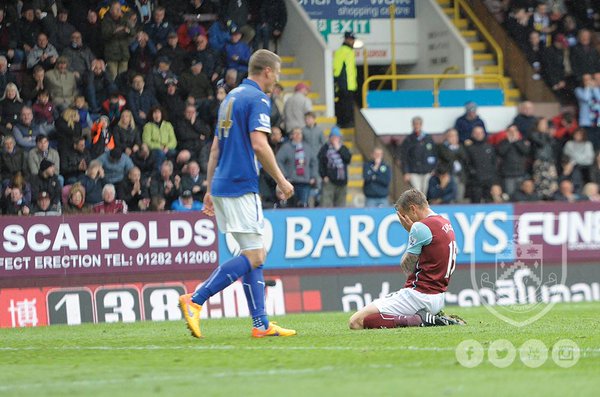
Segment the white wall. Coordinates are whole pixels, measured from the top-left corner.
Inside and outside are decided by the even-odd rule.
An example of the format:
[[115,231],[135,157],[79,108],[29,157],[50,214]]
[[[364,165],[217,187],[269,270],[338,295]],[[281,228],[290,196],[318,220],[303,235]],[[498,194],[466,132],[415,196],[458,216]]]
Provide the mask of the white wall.
[[[449,67],[456,67],[457,71],[452,72],[459,74],[472,74],[474,69],[471,48],[441,9],[435,0],[421,0],[416,2],[416,13],[418,17],[418,60],[416,64],[409,67],[408,74],[441,74]],[[442,81],[442,89],[468,89],[473,88],[472,80],[459,80],[454,79]],[[428,81],[413,80],[399,83],[399,87],[407,89],[424,88],[433,88],[432,83]]]
[[[422,117],[424,122],[423,127],[424,131],[431,133],[442,133],[447,129],[454,126],[455,120],[465,113],[464,107],[446,107],[442,108],[401,108],[379,109],[360,109],[365,118],[377,135],[407,135],[411,133],[412,129],[411,121],[413,117],[418,116]],[[504,130],[512,121],[517,113],[517,107],[491,106],[481,106],[477,108],[479,115],[485,123],[487,131],[492,133]]]
[[294,52],[284,55],[292,55],[296,57],[297,66],[304,68],[304,78],[312,81],[311,91],[318,93],[325,100],[326,108],[326,115],[330,117],[334,116],[334,99],[333,74],[332,51],[328,49],[323,37],[314,29],[310,20],[302,8],[296,0],[286,0],[288,18],[285,30],[279,47]]

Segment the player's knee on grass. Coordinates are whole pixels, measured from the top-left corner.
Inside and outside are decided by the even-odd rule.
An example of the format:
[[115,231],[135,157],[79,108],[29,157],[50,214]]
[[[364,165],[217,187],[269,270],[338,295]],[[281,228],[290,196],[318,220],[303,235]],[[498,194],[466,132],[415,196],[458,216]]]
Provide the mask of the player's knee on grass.
[[364,328],[363,325],[363,321],[364,319],[360,312],[356,312],[349,320],[348,324],[350,329],[355,330],[359,330]]

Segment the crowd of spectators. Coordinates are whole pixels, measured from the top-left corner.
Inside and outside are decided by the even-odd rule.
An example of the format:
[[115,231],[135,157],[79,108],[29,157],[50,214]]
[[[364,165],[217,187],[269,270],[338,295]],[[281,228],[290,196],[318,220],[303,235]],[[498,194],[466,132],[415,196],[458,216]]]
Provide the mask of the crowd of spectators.
[[403,173],[405,183],[423,191],[432,203],[480,202],[559,201],[571,202],[587,200],[598,201],[598,187],[600,183],[600,148],[597,143],[590,141],[589,137],[598,127],[581,127],[572,113],[566,111],[551,119],[536,116],[534,105],[526,100],[518,106],[518,114],[506,130],[487,135],[484,121],[477,114],[477,105],[471,102],[467,104],[465,114],[456,120],[455,126],[448,129],[441,140],[437,141],[425,133],[426,121],[417,116],[413,120],[413,131],[399,144],[394,146],[394,156]]
[[[2,142],[0,161],[1,186],[0,205],[3,214],[21,215],[100,212],[105,213],[152,210],[196,210],[201,208],[206,186],[206,169],[219,107],[228,92],[237,86],[246,75],[250,55],[255,49],[276,47],[285,26],[287,17],[284,0],[33,0],[0,2],[0,135]],[[273,96],[273,129],[283,129],[283,136],[291,136],[284,123],[283,95],[281,91]],[[314,121],[306,138],[323,145],[324,138],[316,136]],[[297,172],[301,169],[292,163],[291,168]]]
[[544,79],[563,104],[576,104],[580,98],[574,96],[576,87],[584,87],[587,79],[588,85],[597,86],[600,82],[600,43],[597,33],[600,28],[600,2],[588,0],[484,0],[484,2],[521,48],[534,70],[533,79]]

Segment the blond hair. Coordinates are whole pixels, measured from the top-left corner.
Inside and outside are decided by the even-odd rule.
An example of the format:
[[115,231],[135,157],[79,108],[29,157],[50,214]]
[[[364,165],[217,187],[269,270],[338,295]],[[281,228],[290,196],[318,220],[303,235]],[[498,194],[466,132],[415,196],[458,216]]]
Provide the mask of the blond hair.
[[257,51],[250,57],[249,64],[249,75],[259,75],[264,70],[268,67],[272,69],[275,69],[277,65],[281,63],[281,58],[276,54],[268,50],[262,49]]
[[[118,121],[118,126],[122,128],[129,128],[133,130],[136,127],[134,119],[131,111],[129,110],[123,110],[123,111],[120,116],[119,123]],[[130,118],[129,125],[125,125],[123,121],[123,117],[126,113],[129,114]]]
[[406,191],[402,193],[396,202],[395,205],[396,210],[401,210],[405,211],[409,209],[411,205],[414,205],[421,208],[425,208],[428,207],[428,202],[426,197],[424,193],[418,190],[413,188]]
[[79,113],[76,109],[70,108],[66,108],[68,109],[65,109],[62,116],[63,118],[67,123],[70,128],[74,128],[76,120],[79,115]]

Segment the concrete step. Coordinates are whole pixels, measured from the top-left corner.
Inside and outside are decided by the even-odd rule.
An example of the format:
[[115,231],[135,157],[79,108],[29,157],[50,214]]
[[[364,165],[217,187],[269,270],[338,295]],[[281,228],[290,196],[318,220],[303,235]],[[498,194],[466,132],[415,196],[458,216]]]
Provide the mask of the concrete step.
[[360,176],[362,179],[363,170],[364,169],[360,166],[351,164],[348,168],[348,172],[350,176]]
[[283,80],[279,81],[279,85],[280,83],[282,87],[287,88],[292,88],[292,89],[299,83],[303,83],[310,87],[312,83],[308,80],[298,80],[292,79],[294,80]]
[[285,67],[281,69],[281,75],[285,76],[296,75],[301,75],[304,73],[304,69],[303,68],[289,67],[291,68]]
[[327,108],[328,107],[324,104],[313,104],[312,108],[314,112],[326,112]]
[[358,188],[362,189],[364,182],[361,177],[361,179],[353,180],[349,180],[348,183],[348,187],[351,188]]
[[478,52],[483,52],[487,50],[487,46],[485,42],[477,41],[476,42],[472,42],[468,43],[472,50]]
[[478,61],[489,61],[494,60],[494,55],[490,53],[475,53],[477,54],[473,54],[473,60]]
[[330,117],[322,116],[318,116],[316,119],[317,124],[327,124],[334,125],[338,122],[337,121],[336,117]]
[[280,56],[281,60],[283,64],[291,64],[295,63],[296,60],[294,56]]
[[477,36],[477,31],[473,30],[461,30],[460,33],[465,39],[475,39]]
[[456,20],[452,19],[452,21],[454,24],[459,30],[466,29],[468,25],[468,20],[466,19],[460,19]]
[[352,160],[351,158],[352,163],[358,163],[362,164],[364,160],[362,155],[360,153],[356,153],[352,155]]

